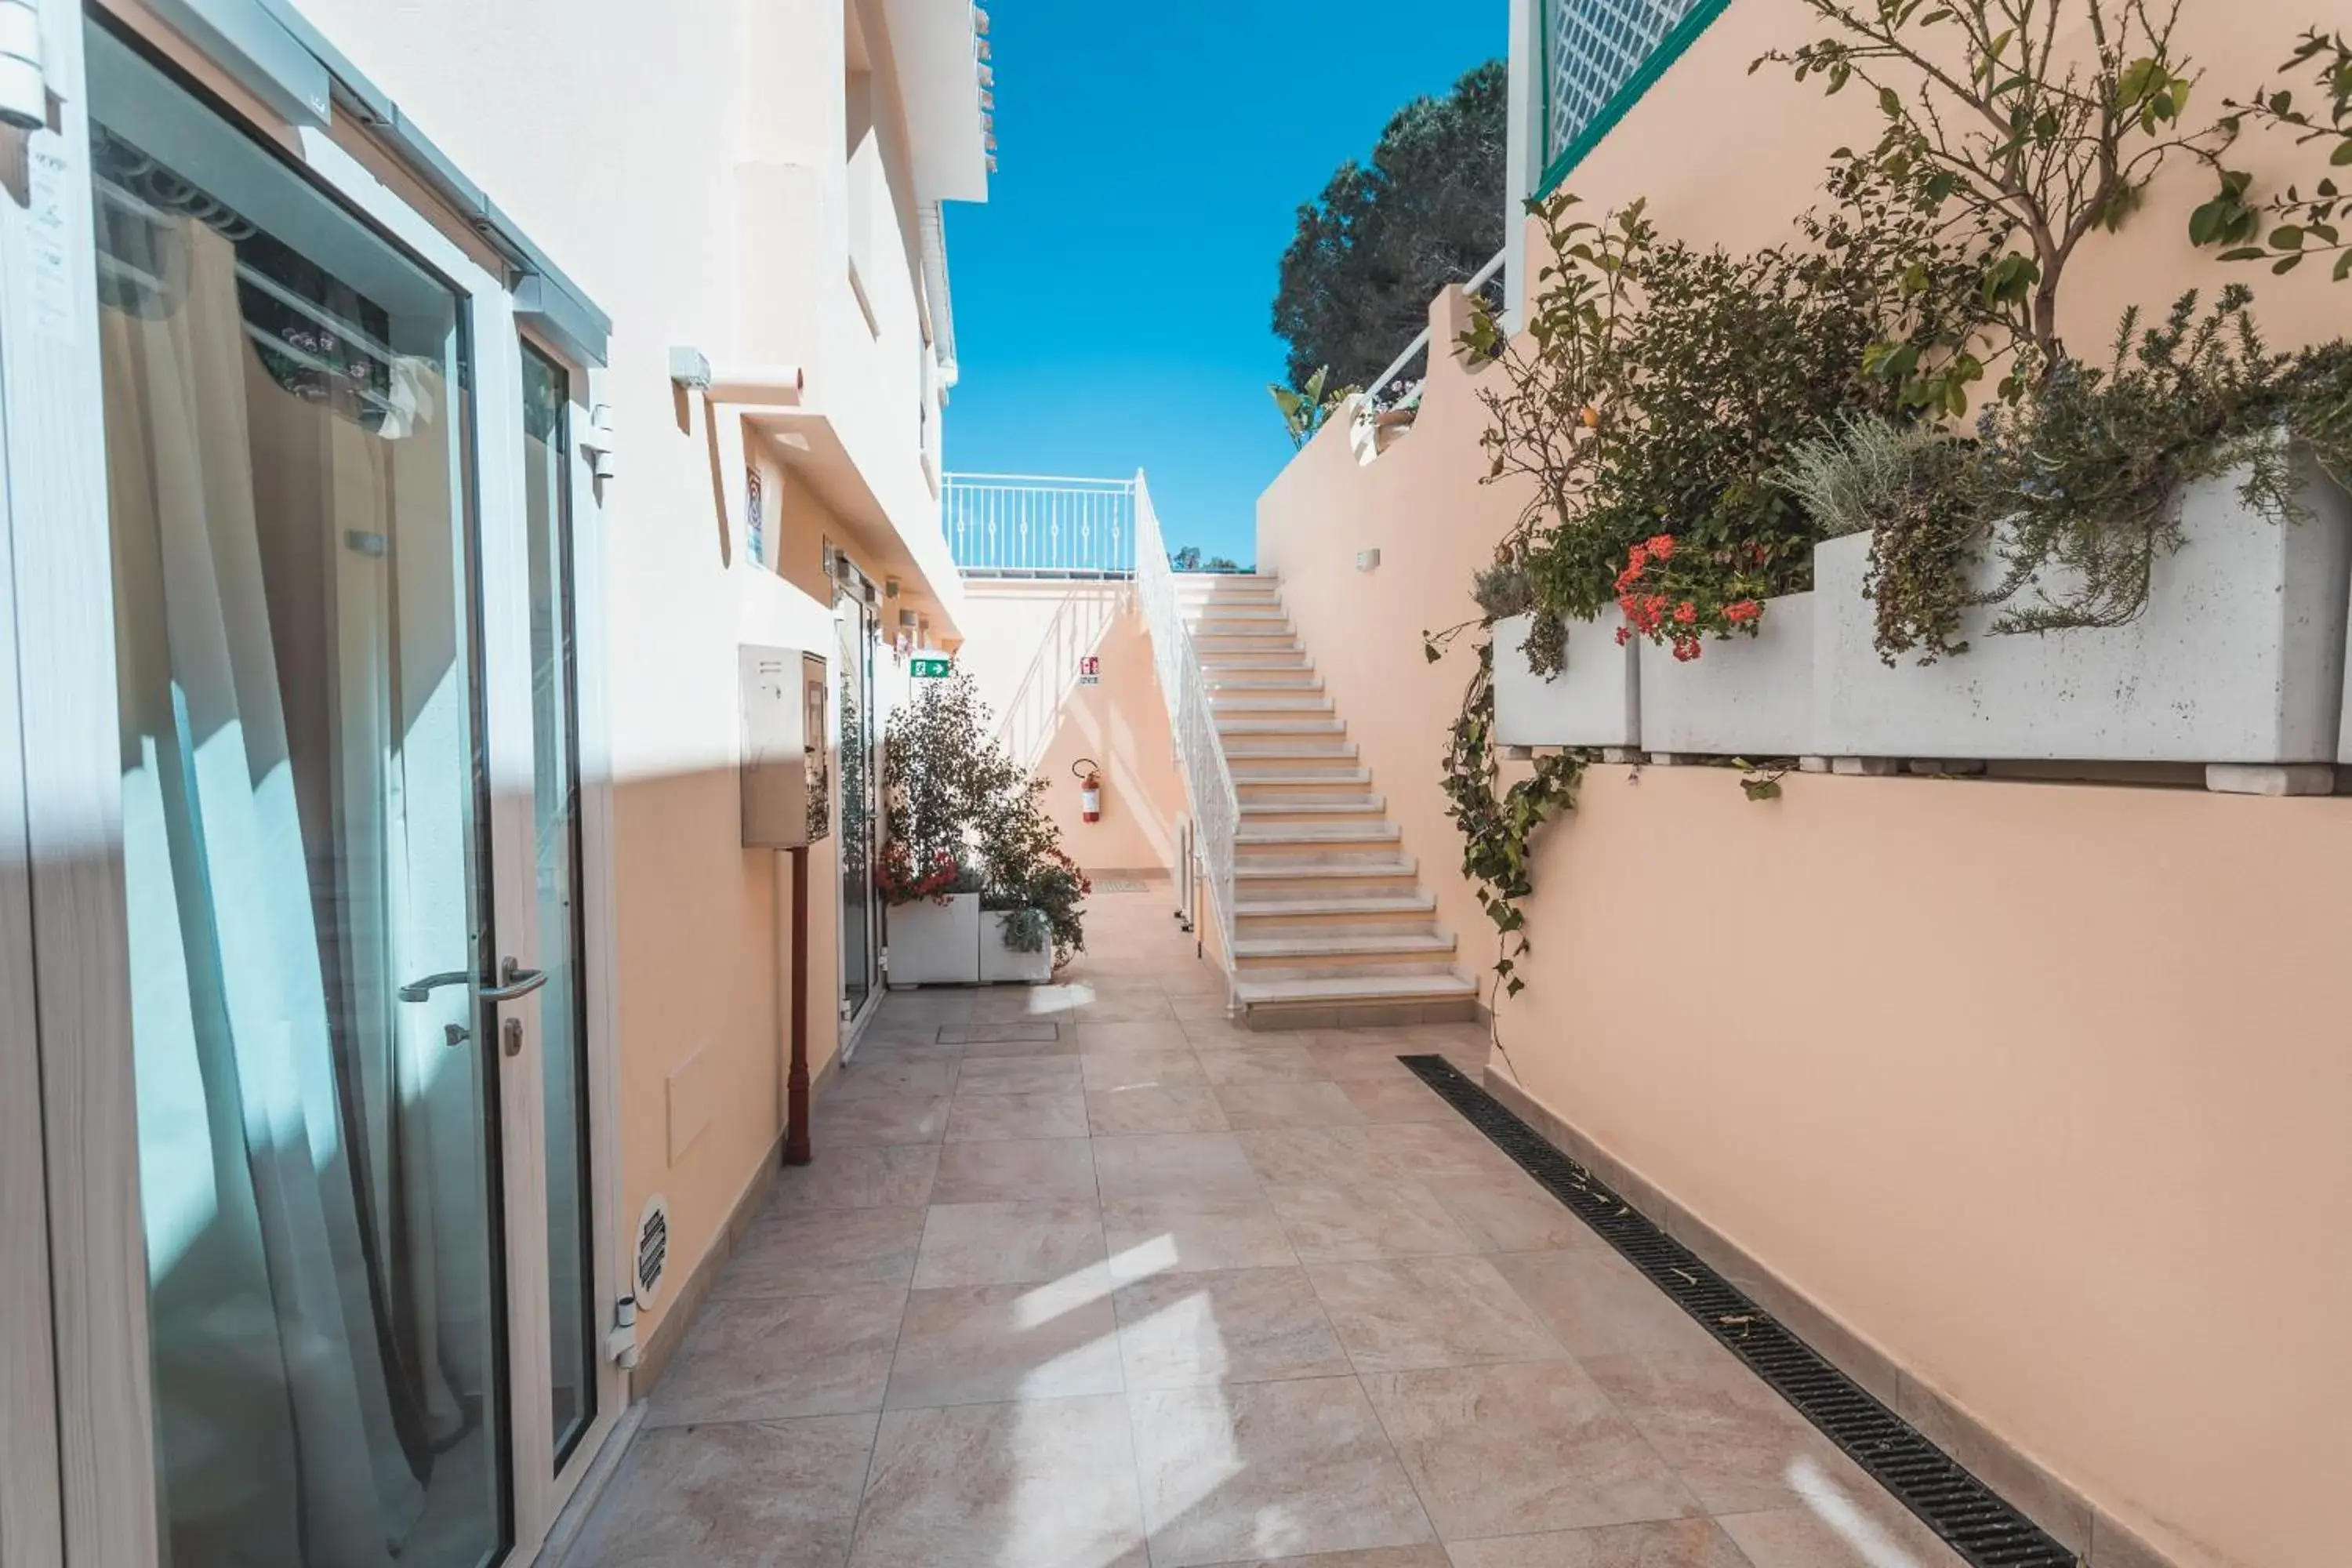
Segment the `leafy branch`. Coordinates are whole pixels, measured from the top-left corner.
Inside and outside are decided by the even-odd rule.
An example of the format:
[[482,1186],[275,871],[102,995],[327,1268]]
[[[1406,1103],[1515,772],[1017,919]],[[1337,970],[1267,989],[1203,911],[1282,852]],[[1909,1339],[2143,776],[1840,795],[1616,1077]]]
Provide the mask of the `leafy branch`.
[[[1517,996],[1526,986],[1518,963],[1531,950],[1518,901],[1531,894],[1530,842],[1538,828],[1560,811],[1570,809],[1589,756],[1577,751],[1536,759],[1532,774],[1498,792],[1501,769],[1494,752],[1493,644],[1490,638],[1479,645],[1477,668],[1466,688],[1462,709],[1450,730],[1442,781],[1448,802],[1447,814],[1461,831],[1465,841],[1463,869],[1498,934],[1498,956],[1494,971],[1504,995]],[[1467,628],[1460,626],[1442,634],[1424,634],[1424,648],[1433,660],[1445,642]]]
[[1282,414],[1295,447],[1303,449],[1338,408],[1361,389],[1354,386],[1326,389],[1329,367],[1318,368],[1303,388],[1296,389],[1270,383],[1267,390]]
[[[2194,246],[2225,245],[2220,259],[2235,262],[2268,261],[2276,275],[2290,272],[2313,255],[2336,254],[2331,278],[2339,283],[2352,275],[2352,240],[2345,239],[2337,221],[2352,222],[2352,196],[2330,176],[2323,176],[2307,195],[2295,184],[2262,202],[2249,202],[2252,174],[2219,166],[2220,191],[2192,214],[2189,232]],[[2297,144],[2332,143],[2327,163],[2334,168],[2352,167],[2352,41],[2315,27],[2305,33],[2281,71],[2315,65],[2325,107],[2316,110],[2297,105],[2293,90],[2263,89],[2247,100],[2224,100],[2229,113],[2220,123],[2234,135],[2248,121],[2293,134]]]
[[[2013,348],[2033,352],[2002,381],[2004,397],[2022,395],[2028,373],[2047,376],[2067,359],[2058,329],[2063,275],[2084,238],[2126,221],[2161,165],[2177,153],[2213,160],[2232,133],[2224,122],[2191,129],[2185,121],[2196,76],[2172,42],[2179,5],[2128,0],[1804,0],[1836,32],[1791,51],[1772,51],[1752,64],[1785,63],[1799,81],[1819,77],[1832,95],[1856,80],[1875,91],[1885,130],[1875,148],[1841,156],[1866,164],[1930,214],[1956,208],[1956,221],[1982,228],[1998,245],[1981,279],[1982,299],[2006,323]],[[1982,369],[1974,355],[1958,354],[1944,373],[1962,388]],[[2087,56],[2074,37],[2078,22],[2090,38]]]

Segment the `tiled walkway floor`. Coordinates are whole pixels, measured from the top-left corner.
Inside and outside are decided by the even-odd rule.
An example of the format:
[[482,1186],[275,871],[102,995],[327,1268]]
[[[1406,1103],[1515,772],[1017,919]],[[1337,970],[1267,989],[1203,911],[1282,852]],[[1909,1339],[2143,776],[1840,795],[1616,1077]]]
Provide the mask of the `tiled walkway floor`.
[[656,1564],[778,1568],[1142,1568],[1284,1563],[1305,1568],[1957,1568],[1932,1535],[1393,1059],[1437,1049],[1476,1071],[1485,1037],[1470,1026],[1271,1036],[1235,1031],[1223,1021],[1217,979],[1173,928],[1162,889],[1096,899],[1088,954],[1051,987],[894,994],[815,1118],[816,1164],[788,1173],[652,1398],[648,1420],[572,1560],[574,1568]]

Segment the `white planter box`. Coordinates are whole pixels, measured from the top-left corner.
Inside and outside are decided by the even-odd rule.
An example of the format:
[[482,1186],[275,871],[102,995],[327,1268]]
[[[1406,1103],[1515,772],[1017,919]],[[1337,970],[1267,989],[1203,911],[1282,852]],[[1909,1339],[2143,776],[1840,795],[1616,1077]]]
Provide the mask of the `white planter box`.
[[1498,621],[1494,629],[1495,742],[1506,746],[1637,747],[1642,743],[1642,713],[1636,650],[1615,641],[1622,615],[1612,605],[1592,621],[1568,623],[1566,668],[1549,680],[1529,669],[1522,648],[1534,618],[1525,615]]
[[1700,658],[1685,663],[1675,659],[1671,647],[1641,640],[1642,745],[1652,752],[1762,758],[1804,754],[1820,749],[1814,742],[1814,636],[1819,592],[1783,595],[1767,600],[1756,635],[1706,638]]
[[978,894],[950,894],[944,905],[927,900],[891,907],[887,911],[887,983],[893,986],[932,984],[975,984],[979,983],[982,914]]
[[1051,981],[1054,957],[1050,937],[1045,946],[1036,952],[1023,952],[1011,948],[1004,940],[1003,911],[982,911],[978,936],[980,947],[980,978],[982,984],[1044,984]]
[[[1906,654],[1890,669],[1873,647],[1874,605],[1862,596],[1870,537],[1857,534],[1817,547],[1816,590],[1822,600],[1822,731],[1812,751],[1837,755],[1998,760],[2112,761],[2263,764],[2336,762],[2346,691],[2347,583],[2352,583],[2352,500],[2315,474],[2304,490],[2308,521],[2283,525],[2242,507],[2233,476],[2192,486],[2182,496],[2183,547],[2155,563],[2147,610],[2126,626],[1990,636],[1996,607],[1969,610],[1961,625],[1969,650],[1922,668]],[[1980,583],[1997,584],[2000,563],[1988,561]]]

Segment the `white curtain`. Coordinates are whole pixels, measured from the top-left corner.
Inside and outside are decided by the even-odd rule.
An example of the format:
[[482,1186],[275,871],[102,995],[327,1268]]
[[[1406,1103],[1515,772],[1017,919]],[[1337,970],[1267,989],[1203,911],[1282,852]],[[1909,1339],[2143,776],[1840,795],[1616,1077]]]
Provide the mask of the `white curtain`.
[[488,1374],[475,1053],[445,1044],[444,1026],[473,1024],[465,985],[404,1006],[392,994],[404,979],[474,966],[468,848],[470,757],[446,439],[390,441],[274,380],[246,332],[233,242],[192,216],[132,217],[103,216],[111,280],[103,343],[123,728],[125,860],[167,1554],[183,1568],[241,1564],[391,1567],[428,1515],[438,1465],[470,1421],[447,1373]]

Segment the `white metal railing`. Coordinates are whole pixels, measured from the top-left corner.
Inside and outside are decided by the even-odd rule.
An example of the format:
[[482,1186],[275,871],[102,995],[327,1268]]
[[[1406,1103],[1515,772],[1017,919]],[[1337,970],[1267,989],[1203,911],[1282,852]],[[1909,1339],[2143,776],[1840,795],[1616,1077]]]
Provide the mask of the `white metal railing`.
[[1205,875],[1212,911],[1228,952],[1233,932],[1234,839],[1239,819],[1238,797],[1217,731],[1205,676],[1177,595],[1175,575],[1144,477],[1139,472],[1134,483],[1137,551],[1136,582],[1140,605],[1151,637],[1157,676],[1168,708],[1192,820],[1194,845]]
[[1097,588],[1066,593],[1050,620],[1038,650],[1012,697],[1004,702],[997,738],[1009,755],[1025,770],[1033,773],[1044,758],[1060,725],[1064,706],[1080,680],[1082,658],[1097,650],[1129,592],[1122,584],[1106,583]]
[[[1402,376],[1414,361],[1431,348],[1431,330],[1425,326],[1407,347],[1364,392],[1361,407],[1368,411],[1378,409],[1383,394]],[[1508,247],[1493,258],[1463,285],[1465,291],[1475,297],[1502,276],[1509,256]]]
[[950,473],[945,477],[942,496],[944,530],[954,559],[963,575],[976,577],[1086,577],[1124,580],[1135,574],[1137,550],[1137,481],[1019,475]]

